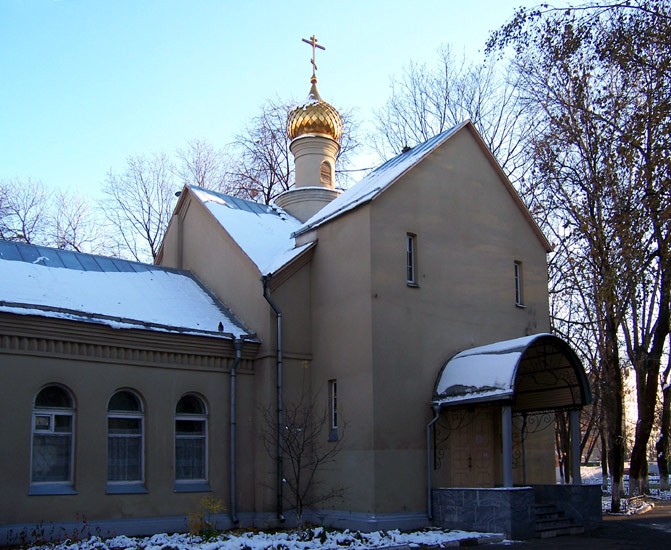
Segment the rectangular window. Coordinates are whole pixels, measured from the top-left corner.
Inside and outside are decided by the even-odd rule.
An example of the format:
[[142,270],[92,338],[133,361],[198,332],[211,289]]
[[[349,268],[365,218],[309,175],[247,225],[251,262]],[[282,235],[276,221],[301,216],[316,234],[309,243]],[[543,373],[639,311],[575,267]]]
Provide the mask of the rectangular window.
[[329,403],[330,415],[331,429],[337,429],[338,427],[337,395],[337,380],[329,380]]
[[206,419],[184,418],[177,417],[175,424],[175,477],[177,481],[194,480],[206,480]]
[[143,479],[142,418],[126,416],[127,417],[108,415],[108,482],[141,482]]
[[417,287],[417,245],[417,236],[411,233],[407,233],[406,236],[407,281],[408,286]]
[[46,413],[34,413],[31,477],[32,483],[51,482],[72,482],[72,454],[73,432],[72,428],[73,420],[72,414]]
[[515,295],[515,305],[522,307],[524,306],[523,297],[523,289],[522,282],[523,284],[522,271],[522,262],[518,261],[514,261],[514,273]]
[[328,381],[329,414],[330,430],[328,440],[331,441],[338,441],[338,405],[337,384],[337,380],[333,379]]

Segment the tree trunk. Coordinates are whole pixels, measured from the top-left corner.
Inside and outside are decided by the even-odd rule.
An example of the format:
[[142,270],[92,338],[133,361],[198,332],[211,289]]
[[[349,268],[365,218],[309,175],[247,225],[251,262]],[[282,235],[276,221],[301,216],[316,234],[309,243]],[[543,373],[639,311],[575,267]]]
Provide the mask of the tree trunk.
[[660,367],[660,358],[646,357],[641,360],[642,364],[637,368],[643,372],[637,373],[638,395],[638,420],[636,426],[634,444],[632,450],[630,464],[630,482],[629,489],[630,495],[644,494],[647,478],[647,446],[654,422],[655,408],[657,400],[658,382]]
[[663,269],[660,279],[660,296],[659,313],[654,327],[652,341],[649,350],[634,350],[637,355],[635,365],[636,371],[638,420],[636,426],[635,438],[631,456],[630,473],[630,494],[643,494],[647,487],[647,448],[655,418],[655,411],[657,403],[662,356],[669,331],[669,302],[671,294],[670,281],[666,273]]
[[608,486],[609,471],[608,468],[608,454],[606,440],[605,436],[605,432],[602,430],[600,434],[601,448],[601,459],[602,481],[602,490],[607,492]]
[[605,341],[601,364],[601,368],[603,384],[601,393],[607,430],[608,463],[612,481],[612,489],[611,512],[620,513],[620,497],[622,489],[622,478],[624,469],[625,449],[624,424],[624,398],[622,372],[620,365],[617,344],[617,332],[615,324],[607,321],[607,326],[605,330]]
[[662,417],[660,431],[660,436],[656,444],[656,458],[659,471],[659,476],[660,490],[665,491],[669,491],[669,470],[668,466],[669,462],[669,439],[671,428],[671,385],[667,385],[663,390]]

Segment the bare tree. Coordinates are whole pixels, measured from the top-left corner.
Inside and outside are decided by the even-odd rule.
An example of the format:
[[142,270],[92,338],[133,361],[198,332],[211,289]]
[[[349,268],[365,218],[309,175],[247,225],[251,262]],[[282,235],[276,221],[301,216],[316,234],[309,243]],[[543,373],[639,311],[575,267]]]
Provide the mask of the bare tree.
[[205,188],[228,193],[229,189],[226,184],[225,153],[221,150],[215,149],[213,145],[205,140],[197,139],[188,141],[186,149],[177,149],[176,155],[178,162],[175,168],[175,173],[183,185],[193,184]]
[[115,173],[110,170],[103,190],[107,197],[104,207],[105,216],[110,223],[116,236],[119,252],[123,255],[129,255],[137,261],[153,261],[156,257],[161,240],[171,216],[175,201],[175,193],[177,189],[172,178],[172,167],[166,154],[158,154],[150,158],[140,155],[128,158],[125,170],[120,173]]
[[262,440],[268,454],[274,459],[278,447],[289,467],[285,468],[284,481],[289,493],[296,516],[299,529],[303,524],[303,514],[308,507],[343,497],[346,491],[346,487],[332,487],[322,488],[318,477],[333,465],[342,448],[345,425],[337,441],[328,441],[329,419],[327,409],[320,406],[315,396],[310,396],[305,389],[296,401],[284,403],[283,414],[283,426],[279,429],[275,412],[269,409],[263,411],[264,424],[262,428]]
[[[236,140],[230,147],[226,190],[236,196],[268,204],[277,196],[293,186],[294,170],[293,157],[290,152],[286,126],[288,114],[295,107],[295,103],[286,103],[269,100],[261,108],[260,114],[252,119],[245,130],[237,136]],[[339,165],[346,165],[349,156],[358,145],[353,129],[354,125],[352,113],[340,111],[344,128],[340,143],[340,150],[337,157]],[[348,178],[346,171],[336,170],[337,181],[342,185]]]
[[42,183],[31,179],[23,180],[18,178],[0,182],[0,239],[25,242],[32,244],[48,244],[49,208],[49,194]]
[[[535,211],[544,213],[545,228],[557,237],[559,244],[552,260],[557,276],[555,298],[561,300],[555,311],[564,315],[564,321],[584,328],[589,336],[584,343],[596,349],[595,379],[603,408],[610,469],[613,482],[613,510],[618,511],[625,442],[622,369],[631,363],[637,371],[639,414],[631,466],[634,491],[648,471],[643,469],[656,398],[661,351],[668,336],[669,298],[668,266],[669,236],[668,217],[664,220],[669,208],[668,176],[670,151],[668,133],[670,111],[668,66],[668,29],[660,29],[660,19],[649,12],[668,9],[668,1],[636,2],[637,9],[631,10],[628,5],[579,10],[519,12],[511,24],[504,27],[489,45],[514,44],[521,86],[536,116],[534,128],[534,171],[526,189],[526,198],[535,202]],[[628,351],[629,364],[620,356],[622,348]],[[562,319],[554,317],[555,326],[562,326]]]
[[108,240],[96,212],[92,211],[87,199],[83,196],[65,192],[57,192],[53,197],[52,211],[48,230],[49,236],[49,243],[57,248],[90,253],[107,253]]
[[423,142],[447,129],[468,119],[477,127],[491,151],[513,181],[523,176],[525,164],[523,139],[524,135],[524,111],[515,83],[503,78],[501,71],[502,62],[469,63],[463,58],[459,61],[445,45],[438,52],[438,61],[433,65],[411,62],[400,77],[391,80],[391,96],[384,107],[376,113],[376,134],[373,138],[374,146],[383,159],[400,152],[404,149]]

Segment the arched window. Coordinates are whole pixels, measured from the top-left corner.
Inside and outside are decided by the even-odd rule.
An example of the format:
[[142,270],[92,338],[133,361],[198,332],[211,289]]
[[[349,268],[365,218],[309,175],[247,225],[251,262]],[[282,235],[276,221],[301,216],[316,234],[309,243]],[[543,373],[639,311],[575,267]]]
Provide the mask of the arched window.
[[111,398],[108,405],[108,455],[107,478],[109,483],[115,484],[142,483],[144,476],[143,423],[144,415],[141,401],[137,395],[128,390],[122,390],[115,393]]
[[[71,486],[73,478],[74,421],[75,417],[74,400],[68,391],[58,385],[51,385],[44,388],[36,395],[34,403],[32,421],[31,485],[60,485]],[[45,492],[49,493],[62,492],[56,489]]]
[[175,478],[177,482],[188,482],[199,481],[203,482],[207,480],[207,410],[203,401],[200,397],[192,394],[186,394],[177,402],[175,417]]
[[322,161],[320,168],[320,180],[321,184],[331,187],[333,186],[332,169],[331,164],[327,161]]

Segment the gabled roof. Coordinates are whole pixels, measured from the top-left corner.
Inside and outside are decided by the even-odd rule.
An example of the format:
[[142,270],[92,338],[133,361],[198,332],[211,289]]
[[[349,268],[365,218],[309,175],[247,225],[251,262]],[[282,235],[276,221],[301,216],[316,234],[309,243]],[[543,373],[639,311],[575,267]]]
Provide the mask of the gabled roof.
[[566,408],[578,408],[591,402],[591,394],[585,372],[579,359],[565,341],[551,334],[542,333],[469,349],[456,354],[443,367],[437,379],[434,390],[433,403],[437,407],[504,401],[512,402],[514,409],[524,411],[535,411]]
[[300,227],[301,222],[278,207],[261,204],[190,185],[188,189],[206,208],[254,264],[262,275],[272,275],[315,244],[311,243],[296,247],[292,234]]
[[352,187],[347,190],[305,222],[293,235],[297,236],[306,233],[336,218],[345,213],[373,200],[434,151],[458,133],[464,129],[469,129],[475,138],[477,143],[491,164],[497,172],[506,188],[546,250],[551,252],[551,246],[533,218],[525,205],[476,129],[470,121],[466,120],[462,123],[451,128],[437,135],[407,151],[389,160],[373,171]]
[[[249,331],[188,272],[119,259],[0,240],[0,312],[61,318],[107,325],[119,329],[140,329],[228,338],[243,336]],[[219,331],[219,322],[224,327]]]

